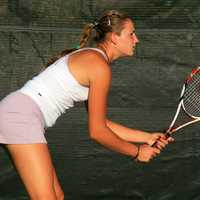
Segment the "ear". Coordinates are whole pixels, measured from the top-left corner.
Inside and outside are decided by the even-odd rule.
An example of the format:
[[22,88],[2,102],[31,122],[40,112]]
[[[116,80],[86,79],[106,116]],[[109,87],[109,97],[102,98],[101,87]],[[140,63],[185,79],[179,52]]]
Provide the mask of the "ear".
[[115,46],[116,44],[117,46],[118,42],[119,37],[116,33],[112,32],[110,37],[111,41]]

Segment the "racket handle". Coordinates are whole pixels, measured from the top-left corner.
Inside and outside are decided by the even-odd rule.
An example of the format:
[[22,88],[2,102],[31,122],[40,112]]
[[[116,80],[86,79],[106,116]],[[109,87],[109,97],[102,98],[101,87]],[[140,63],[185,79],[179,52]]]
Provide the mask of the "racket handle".
[[155,147],[155,146],[157,142],[156,140],[151,146],[151,147]]
[[171,136],[170,132],[166,132],[165,135],[166,139],[170,137]]
[[[168,132],[164,131],[164,134],[166,139],[170,137],[171,136],[170,132]],[[151,147],[155,147],[155,146],[157,142],[156,140],[151,146]]]

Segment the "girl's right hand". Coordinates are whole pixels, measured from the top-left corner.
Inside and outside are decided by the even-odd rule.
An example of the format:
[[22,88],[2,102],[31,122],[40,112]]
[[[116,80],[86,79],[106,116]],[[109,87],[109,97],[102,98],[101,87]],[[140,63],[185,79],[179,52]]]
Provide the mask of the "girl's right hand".
[[161,151],[157,148],[153,147],[150,147],[150,146],[146,144],[143,144],[139,146],[139,153],[137,159],[139,161],[144,162],[148,162],[157,155],[160,154]]

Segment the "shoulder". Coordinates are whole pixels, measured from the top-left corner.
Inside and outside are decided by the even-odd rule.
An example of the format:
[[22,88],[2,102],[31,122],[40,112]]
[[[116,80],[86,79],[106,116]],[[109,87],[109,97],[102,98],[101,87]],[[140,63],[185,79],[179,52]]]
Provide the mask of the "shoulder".
[[89,76],[91,81],[93,78],[94,80],[101,79],[101,80],[103,79],[110,78],[111,76],[111,69],[108,63],[105,59],[103,55],[100,52],[92,50],[89,50],[88,55],[87,66],[88,71],[87,71],[90,76]]
[[78,63],[82,66],[83,66],[86,71],[87,74],[89,79],[91,80],[97,78],[103,78],[109,76],[110,78],[111,74],[111,69],[109,65],[102,54],[96,50],[86,49],[86,50],[78,52],[74,54],[72,54],[72,56],[76,61],[76,63]]

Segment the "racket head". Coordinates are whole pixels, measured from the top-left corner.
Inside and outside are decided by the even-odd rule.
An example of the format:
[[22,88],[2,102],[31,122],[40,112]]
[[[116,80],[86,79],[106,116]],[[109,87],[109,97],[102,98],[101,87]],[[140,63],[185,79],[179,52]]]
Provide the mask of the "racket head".
[[192,70],[192,71],[185,81],[185,88],[184,93],[182,97],[182,105],[185,112],[190,116],[194,118],[200,118],[200,67],[197,68]]
[[[166,139],[170,137],[173,133],[182,128],[190,124],[200,121],[200,66],[196,68],[192,70],[192,71],[186,79],[182,89],[178,106],[176,113],[173,120],[168,129],[163,132],[165,135]],[[156,146],[157,141],[156,141],[151,145],[152,147]]]
[[187,77],[183,86],[178,106],[176,113],[172,122],[169,127],[166,131],[165,133],[166,135],[170,135],[176,131],[188,125],[196,122],[200,120],[200,66],[194,69],[193,69],[191,73]]

